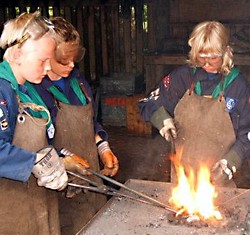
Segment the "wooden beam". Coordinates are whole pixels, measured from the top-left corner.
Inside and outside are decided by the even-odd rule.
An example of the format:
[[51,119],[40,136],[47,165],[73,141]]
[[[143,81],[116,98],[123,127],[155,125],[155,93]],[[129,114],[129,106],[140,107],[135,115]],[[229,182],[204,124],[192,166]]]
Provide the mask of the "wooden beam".
[[111,9],[111,19],[112,35],[112,43],[113,55],[112,53],[113,61],[113,68],[111,68],[111,71],[114,72],[120,72],[121,69],[120,64],[120,59],[119,42],[120,44],[119,37],[119,27],[118,10],[118,6],[112,6]]
[[136,25],[136,72],[141,73],[143,72],[143,47],[144,49],[143,40],[143,11],[144,13],[143,4],[143,0],[140,0],[136,1],[135,15]]
[[105,6],[101,6],[101,13],[100,11],[101,17],[101,35],[102,53],[102,65],[103,73],[105,76],[108,72],[108,56],[107,39],[107,34],[106,30],[107,30],[106,26],[105,15]]
[[123,29],[124,35],[123,33],[124,43],[124,50],[125,56],[124,54],[125,66],[125,72],[129,73],[132,72],[132,64],[131,56],[132,58],[131,51],[132,53],[131,42],[131,14],[130,17],[127,17],[123,19]]
[[[150,55],[144,56],[144,60],[145,64],[149,64],[154,65],[160,64],[178,65],[184,64],[187,59],[187,55],[169,54],[171,55]],[[250,56],[248,55],[243,55],[238,54],[234,55],[234,61],[235,65],[250,65]]]
[[94,23],[94,7],[90,6],[89,9],[88,27],[89,37],[89,52],[90,70],[90,79],[93,81],[97,80],[96,79],[96,71],[95,50],[95,40]]
[[185,55],[147,55],[149,56],[144,56],[144,63],[147,64],[153,65],[164,64],[183,64],[187,58],[187,56]]

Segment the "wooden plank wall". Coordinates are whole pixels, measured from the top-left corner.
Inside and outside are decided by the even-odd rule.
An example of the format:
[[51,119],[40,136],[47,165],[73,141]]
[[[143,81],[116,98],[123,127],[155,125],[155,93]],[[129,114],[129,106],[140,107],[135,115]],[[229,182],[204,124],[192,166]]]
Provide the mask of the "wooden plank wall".
[[[162,0],[42,0],[0,0],[0,31],[5,21],[16,16],[17,6],[20,12],[26,11],[29,6],[31,13],[39,7],[43,15],[50,16],[62,16],[74,24],[82,37],[83,44],[87,50],[84,60],[79,65],[80,71],[85,74],[87,79],[91,82],[98,85],[99,79],[105,75],[109,75],[113,73],[125,73],[144,74],[150,81],[145,82],[155,86],[155,76],[147,76],[147,71],[154,69],[160,70],[150,73],[159,76],[166,71],[153,62],[151,67],[147,67],[149,60],[145,59],[148,56],[160,56],[166,54],[177,54],[186,55],[188,50],[187,39],[195,24],[201,21],[208,20],[218,20],[226,24],[230,29],[232,35],[242,29],[250,36],[250,1],[246,0],[218,0],[216,1],[206,0]],[[147,23],[147,28],[142,26]]]
[[[158,0],[149,2],[150,11],[148,15],[149,19],[149,24],[153,27],[149,27],[148,41],[149,41],[147,53],[144,56],[144,60],[146,89],[146,93],[148,93],[157,86],[161,78],[166,75],[179,65],[184,63],[184,58],[186,58],[189,48],[187,42],[190,34],[196,24],[202,21],[214,20],[219,21],[226,25],[230,29],[231,41],[234,49],[235,59],[235,63],[243,72],[249,81],[250,83],[250,10],[250,0],[219,0],[215,1],[209,0]],[[236,40],[236,35],[245,35],[245,41]]]
[[[85,74],[89,81],[95,83],[99,81],[100,77],[114,73],[132,73],[139,74],[143,73],[143,36],[145,36],[142,29],[143,15],[143,0],[134,1],[132,0],[95,0],[83,1],[77,0],[53,1],[49,0],[45,1],[37,1],[33,0],[27,1],[14,1],[0,0],[0,30],[2,30],[4,22],[11,18],[15,18],[19,13],[15,11],[18,9],[20,13],[27,11],[34,12],[38,7],[44,16],[62,16],[73,24],[77,29],[81,36],[83,45],[87,48],[85,57],[83,61],[79,63],[80,71]],[[1,51],[1,56],[3,55],[3,51]]]

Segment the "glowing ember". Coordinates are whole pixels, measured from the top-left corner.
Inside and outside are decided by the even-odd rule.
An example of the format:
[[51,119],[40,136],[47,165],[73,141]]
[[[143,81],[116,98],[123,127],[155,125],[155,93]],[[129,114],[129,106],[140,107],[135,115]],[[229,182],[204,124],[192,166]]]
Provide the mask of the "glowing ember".
[[173,188],[171,198],[168,200],[172,207],[176,208],[178,211],[178,215],[182,214],[190,216],[191,215],[196,215],[200,218],[205,219],[210,219],[214,218],[218,220],[222,219],[221,213],[215,208],[214,204],[214,200],[217,196],[215,188],[210,182],[210,172],[207,166],[201,166],[197,174],[197,179],[192,169],[189,170],[189,174],[190,175],[186,176],[184,168],[178,161],[174,161],[177,177],[178,182],[177,187]]

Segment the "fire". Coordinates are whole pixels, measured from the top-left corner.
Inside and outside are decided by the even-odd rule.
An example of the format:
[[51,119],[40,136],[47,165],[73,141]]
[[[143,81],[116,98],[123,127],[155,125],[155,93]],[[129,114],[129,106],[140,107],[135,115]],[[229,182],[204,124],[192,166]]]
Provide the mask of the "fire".
[[214,218],[218,220],[222,220],[222,215],[216,208],[214,204],[214,199],[218,196],[214,186],[210,182],[210,172],[207,166],[203,165],[199,168],[197,175],[197,179],[192,169],[189,169],[189,173],[188,177],[185,173],[185,169],[179,162],[175,161],[174,163],[176,171],[177,177],[177,182],[178,180],[177,186],[173,188],[171,198],[169,199],[169,203],[178,210],[177,215],[182,214],[189,215],[196,215],[200,218],[205,219],[210,219]]

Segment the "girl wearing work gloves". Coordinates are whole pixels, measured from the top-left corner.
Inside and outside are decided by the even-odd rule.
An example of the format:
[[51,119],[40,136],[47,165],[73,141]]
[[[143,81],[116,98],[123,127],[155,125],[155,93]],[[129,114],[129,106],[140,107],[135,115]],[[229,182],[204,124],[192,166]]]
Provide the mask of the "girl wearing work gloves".
[[[47,19],[40,16],[38,11],[32,14],[24,13],[15,19],[9,20],[5,25],[0,40],[0,46],[5,49],[4,60],[0,65],[0,175],[0,204],[2,216],[0,222],[0,234],[24,234],[28,235],[41,234],[59,234],[59,223],[57,213],[57,200],[55,192],[51,190],[47,190],[43,187],[56,190],[62,190],[66,185],[68,179],[63,162],[52,147],[36,152],[47,145],[46,130],[45,125],[49,123],[49,113],[44,107],[35,105],[27,92],[27,88],[24,84],[26,80],[35,83],[40,83],[43,78],[50,69],[50,59],[54,56],[54,52],[56,47],[56,37],[53,24]],[[30,173],[34,173],[36,178]]]
[[201,163],[205,163],[211,170],[211,178],[215,184],[226,186],[236,186],[232,180],[233,176],[244,160],[248,157],[250,149],[250,107],[249,100],[250,92],[248,83],[239,70],[234,66],[233,59],[232,49],[229,44],[229,34],[227,30],[221,23],[212,21],[210,22],[202,22],[196,26],[190,36],[188,43],[191,48],[187,64],[178,68],[163,78],[158,88],[147,97],[139,102],[141,114],[145,121],[150,121],[159,131],[162,136],[168,141],[174,137],[177,150],[182,148],[181,162],[186,167],[192,167],[196,172]]
[[[62,149],[62,154],[71,155],[76,154],[87,160],[91,169],[99,171],[99,166],[98,153],[105,168],[100,172],[108,176],[114,176],[117,172],[119,167],[117,158],[111,150],[107,141],[108,135],[103,129],[101,125],[94,120],[93,106],[94,101],[91,89],[86,80],[80,74],[75,64],[83,58],[85,50],[80,44],[80,38],[79,34],[71,24],[61,17],[55,17],[52,21],[55,26],[55,31],[63,40],[57,45],[55,57],[51,59],[51,70],[43,80],[41,84],[28,84],[29,91],[39,104],[45,104],[52,116],[52,121],[55,126],[55,135],[49,135],[54,146],[58,149]],[[67,187],[66,197],[75,197],[67,203],[67,207],[64,207],[66,216],[70,213],[73,219],[71,225],[67,224],[67,231],[61,231],[65,234],[75,234],[104,204],[103,196],[90,193],[76,195],[77,193],[74,188]],[[78,179],[73,179],[74,182]],[[73,153],[66,153],[70,151]]]

